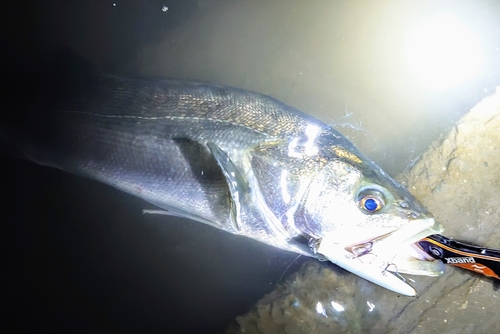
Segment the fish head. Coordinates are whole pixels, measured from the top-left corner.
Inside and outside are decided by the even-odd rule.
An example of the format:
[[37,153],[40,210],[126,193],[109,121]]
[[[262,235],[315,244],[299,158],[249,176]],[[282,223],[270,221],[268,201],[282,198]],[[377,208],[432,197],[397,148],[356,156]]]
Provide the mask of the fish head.
[[[269,208],[262,217],[272,217],[269,224],[284,232],[280,234],[287,238],[288,245],[283,248],[330,260],[359,275],[369,272],[380,274],[389,266],[400,273],[436,276],[443,272],[443,266],[418,247],[416,242],[432,234],[440,233],[443,229],[422,204],[404,187],[396,182],[378,166],[359,152],[355,146],[342,136],[327,129],[313,141],[296,139],[283,143],[262,144],[251,152],[251,170],[255,182],[250,184],[250,189],[259,189],[259,206]],[[361,276],[370,279],[371,274]],[[275,234],[269,239],[276,240]],[[346,263],[345,258],[352,260]],[[358,260],[362,262],[353,265]]]
[[[324,243],[332,243],[356,257],[360,257],[370,254],[385,263],[389,263],[397,267],[399,272],[432,276],[440,275],[443,270],[441,265],[429,265],[423,261],[431,261],[430,257],[414,244],[424,237],[442,232],[443,228],[417,199],[404,187],[395,181],[375,164],[352,148],[349,151],[336,147],[337,154],[324,165],[311,180],[303,200],[303,205],[300,209],[301,219],[295,220],[304,224],[298,228],[305,234]],[[411,257],[413,261],[403,260],[400,255],[404,253]],[[397,257],[401,263],[395,263]]]
[[327,234],[341,234],[339,238],[360,239],[360,234],[375,237],[379,237],[403,228],[409,224],[420,224],[424,230],[429,227],[434,226],[433,217],[405,188],[394,181],[379,168],[372,163],[368,166],[357,166],[341,160],[335,160],[329,162],[311,181],[305,198],[303,210],[305,226],[312,234],[321,237]]

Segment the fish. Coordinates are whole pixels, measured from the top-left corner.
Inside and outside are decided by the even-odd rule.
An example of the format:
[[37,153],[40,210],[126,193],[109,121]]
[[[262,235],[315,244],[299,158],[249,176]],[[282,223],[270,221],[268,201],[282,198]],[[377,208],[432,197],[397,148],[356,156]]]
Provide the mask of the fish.
[[49,111],[25,118],[7,130],[20,155],[33,162],[104,183],[153,204],[159,210],[144,210],[149,214],[163,214],[187,218],[238,235],[250,238],[280,249],[331,262],[375,283],[402,294],[413,296],[417,292],[402,278],[401,273],[435,276],[442,273],[441,262],[436,261],[415,245],[420,239],[442,232],[443,227],[410,192],[359,151],[350,141],[331,126],[269,96],[226,86],[177,80],[120,77],[111,75],[99,75],[84,84],[62,87]]

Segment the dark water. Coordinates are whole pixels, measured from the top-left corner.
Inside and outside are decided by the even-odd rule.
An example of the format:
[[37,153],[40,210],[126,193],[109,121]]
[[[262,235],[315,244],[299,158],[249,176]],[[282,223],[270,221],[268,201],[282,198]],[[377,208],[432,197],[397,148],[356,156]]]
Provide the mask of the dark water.
[[[31,111],[42,97],[35,90],[52,93],[48,99],[57,99],[57,89],[50,89],[64,68],[54,57],[63,45],[74,51],[94,69],[120,74],[192,79],[225,84],[269,94],[327,122],[345,124],[339,128],[392,175],[400,172],[422,153],[426,147],[499,82],[496,45],[487,43],[487,70],[473,82],[446,91],[432,92],[417,86],[395,66],[398,24],[444,9],[427,3],[415,11],[392,2],[374,5],[362,2],[238,1],[53,1],[14,1],[3,7],[1,68],[2,72],[2,116]],[[289,264],[296,256],[189,221],[142,215],[141,210],[148,205],[103,185],[2,155],[3,229],[1,236],[3,272],[2,325],[26,332],[34,328],[75,332],[188,332],[219,333],[235,316],[245,312],[277,283]],[[494,40],[498,27],[493,24],[499,8],[480,2],[467,15]],[[390,21],[392,8],[400,19]],[[458,2],[456,9],[465,8],[465,2]]]

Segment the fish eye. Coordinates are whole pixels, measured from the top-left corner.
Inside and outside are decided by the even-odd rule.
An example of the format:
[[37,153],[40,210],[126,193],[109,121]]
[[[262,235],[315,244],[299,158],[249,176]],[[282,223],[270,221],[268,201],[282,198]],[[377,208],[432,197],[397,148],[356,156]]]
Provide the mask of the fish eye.
[[384,207],[385,203],[384,197],[381,191],[374,189],[369,188],[369,189],[364,188],[360,191],[358,195],[358,203],[361,209],[365,212],[370,213],[374,213],[380,210]]

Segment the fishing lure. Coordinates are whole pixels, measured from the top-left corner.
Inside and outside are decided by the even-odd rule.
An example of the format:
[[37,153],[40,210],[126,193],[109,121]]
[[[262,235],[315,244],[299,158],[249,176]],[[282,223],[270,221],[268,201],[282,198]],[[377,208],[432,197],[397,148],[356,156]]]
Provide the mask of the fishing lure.
[[482,247],[450,239],[439,234],[435,234],[427,237],[418,242],[421,248],[434,258],[442,261],[446,264],[466,269],[490,277],[500,279],[500,250]]

